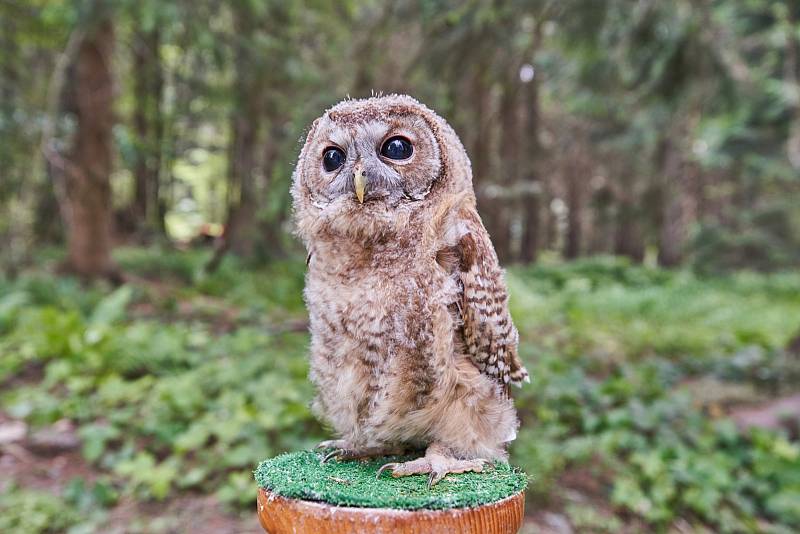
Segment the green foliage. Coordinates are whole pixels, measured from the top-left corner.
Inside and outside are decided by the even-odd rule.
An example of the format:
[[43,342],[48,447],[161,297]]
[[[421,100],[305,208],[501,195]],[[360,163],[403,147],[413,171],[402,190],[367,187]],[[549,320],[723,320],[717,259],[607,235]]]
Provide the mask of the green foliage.
[[[110,179],[120,234],[140,238],[163,232],[184,243],[204,228],[222,226],[245,195],[252,212],[245,253],[272,260],[288,248],[289,180],[303,133],[322,110],[346,96],[363,97],[375,92],[410,92],[441,112],[462,136],[473,163],[484,216],[496,239],[501,258],[528,261],[533,251],[521,240],[529,221],[541,219],[540,247],[573,254],[602,251],[639,256],[639,250],[675,250],[671,265],[691,256],[702,270],[715,271],[738,267],[775,270],[798,266],[797,241],[786,236],[789,219],[798,217],[798,70],[800,7],[790,0],[644,2],[553,0],[490,2],[418,1],[275,2],[31,0],[0,3],[0,160],[4,163],[0,194],[0,236],[5,247],[0,263],[15,269],[40,242],[63,239],[53,178],[58,164],[41,157],[42,134],[67,155],[75,124],[70,102],[71,71],[60,81],[56,65],[69,59],[68,43],[107,13],[115,29],[114,75],[117,81],[113,143],[117,165]],[[563,205],[565,219],[545,207]],[[686,242],[690,230],[700,228],[696,239]],[[188,281],[197,271],[176,273]],[[521,193],[521,202],[506,202]]]
[[66,531],[80,521],[80,513],[64,500],[47,494],[22,490],[12,487],[0,492],[0,531],[9,533],[54,534]]
[[92,484],[87,484],[82,478],[75,478],[69,481],[61,495],[55,495],[18,488],[13,485],[0,489],[0,532],[11,534],[54,534],[58,533],[77,534],[96,531],[99,525],[106,518],[105,509],[116,503],[118,495],[117,490],[106,480],[99,480]]
[[795,521],[796,508],[789,504],[800,480],[799,443],[763,431],[741,435],[730,421],[708,419],[679,384],[700,372],[757,385],[772,375],[785,373],[782,348],[800,323],[800,279],[795,275],[760,276],[743,273],[727,278],[711,279],[629,265],[619,260],[603,259],[556,266],[542,266],[511,272],[511,307],[523,337],[533,342],[521,345],[534,381],[515,396],[524,424],[512,448],[512,456],[533,475],[531,492],[545,496],[557,490],[558,478],[568,469],[588,469],[595,478],[611,480],[611,502],[655,525],[666,526],[680,516],[725,531],[759,531],[755,516],[789,525]]
[[106,517],[105,510],[115,504],[120,494],[107,478],[103,477],[93,483],[87,483],[83,478],[74,478],[68,482],[60,495],[27,490],[11,485],[0,489],[0,532],[11,534],[36,534],[59,533],[76,534],[96,531]]
[[[567,516],[579,528],[614,531],[632,515],[654,528],[666,528],[678,519],[717,531],[780,530],[798,522],[799,443],[782,432],[739,432],[729,421],[709,416],[685,384],[701,378],[754,387],[761,391],[795,390],[800,371],[783,348],[800,323],[800,277],[795,273],[765,275],[745,272],[711,279],[684,271],[663,271],[609,258],[509,270],[511,308],[522,337],[521,351],[534,382],[513,393],[523,422],[510,459],[531,474],[530,496],[535,499],[559,498],[566,474],[582,471],[600,482],[601,496],[616,514],[587,505],[567,506]],[[34,493],[13,490],[3,499],[23,499],[43,523],[55,516],[72,521],[57,508],[79,501],[87,510],[103,510],[121,495],[141,499],[167,499],[186,490],[211,493],[232,506],[250,506],[254,497],[251,470],[262,458],[309,447],[327,435],[307,409],[313,393],[307,379],[307,334],[293,331],[305,318],[301,297],[304,268],[302,260],[277,262],[256,270],[229,258],[213,276],[201,272],[207,252],[124,249],[118,255],[134,282],[116,289],[101,285],[83,287],[73,280],[28,273],[14,281],[0,280],[0,409],[37,427],[66,417],[77,424],[84,458],[109,477],[98,486],[74,481],[59,499],[46,502]]]
[[[786,506],[797,490],[799,445],[781,436],[762,432],[741,435],[730,421],[709,419],[695,408],[687,394],[674,391],[679,374],[665,362],[639,366],[624,366],[611,376],[601,379],[590,377],[575,369],[565,377],[558,369],[565,364],[550,356],[541,360],[536,388],[521,397],[522,406],[536,406],[535,411],[524,413],[527,420],[540,422],[524,427],[513,449],[518,461],[529,457],[539,469],[532,491],[551,492],[553,480],[566,468],[592,463],[596,476],[603,477],[603,470],[613,473],[611,499],[613,503],[638,515],[654,525],[667,525],[678,517],[693,518],[726,531],[756,531],[753,516],[768,517],[786,525],[794,522],[796,510]],[[579,369],[587,364],[574,359],[569,366]]]
[[151,249],[128,247],[120,247],[114,250],[114,258],[124,270],[135,273],[148,278],[162,280],[173,280],[180,283],[189,284],[199,275],[204,265],[208,260],[208,250],[192,250],[179,252],[169,248],[163,248],[156,251]]
[[[101,297],[92,290],[80,299],[68,299],[74,287],[70,282],[52,283],[45,299],[37,295],[40,279],[21,279],[2,300],[7,308],[20,308],[7,325],[0,347],[4,355],[0,369],[0,381],[9,380],[24,367],[41,368],[42,380],[5,390],[0,398],[7,412],[37,424],[48,424],[65,417],[79,422],[85,458],[129,481],[129,489],[142,496],[162,499],[177,487],[209,490],[224,487],[232,472],[246,473],[266,455],[309,445],[323,434],[306,407],[312,391],[306,377],[305,334],[281,333],[278,324],[273,335],[265,323],[252,324],[257,316],[291,318],[300,298],[293,276],[275,280],[274,273],[250,273],[253,285],[247,286],[248,275],[241,276],[240,283],[252,289],[249,295],[237,290],[225,304],[183,318],[164,311],[158,300],[176,298],[172,296],[156,296],[157,316],[131,318],[125,308],[150,308],[153,302],[144,287],[123,286]],[[233,315],[234,324],[215,324],[216,319],[235,303],[244,306]],[[209,287],[223,291],[231,281],[225,268]],[[188,289],[180,290],[187,303],[212,297]],[[293,293],[286,303],[276,304],[274,299]],[[275,273],[290,268],[275,266]],[[279,287],[286,282],[292,290]]]
[[784,346],[800,322],[800,279],[792,275],[760,276],[742,273],[723,278],[702,278],[687,272],[673,272],[632,265],[621,259],[599,258],[570,264],[549,266],[545,265],[511,271],[509,279],[512,312],[521,330],[540,346],[577,356],[585,353],[597,364],[618,362],[628,359],[640,359],[657,353],[692,365],[719,354],[729,354],[746,345],[754,345],[769,349]]
[[695,268],[702,272],[713,273],[726,272],[743,268],[749,268],[767,271],[782,268],[791,268],[800,262],[800,243],[798,225],[791,219],[795,205],[791,203],[746,211],[733,228],[719,224],[709,223],[702,226],[694,237],[693,242],[694,257],[693,261]]

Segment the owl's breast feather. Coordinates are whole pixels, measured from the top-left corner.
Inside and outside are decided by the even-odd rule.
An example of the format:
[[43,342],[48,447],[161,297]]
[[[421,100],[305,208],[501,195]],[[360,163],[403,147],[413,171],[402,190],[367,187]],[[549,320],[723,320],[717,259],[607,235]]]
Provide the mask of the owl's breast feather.
[[420,261],[411,254],[406,258],[395,257],[393,262],[371,262],[361,265],[346,257],[328,258],[315,254],[307,277],[306,298],[309,308],[321,313],[329,324],[340,325],[344,333],[356,339],[368,341],[379,335],[384,341],[389,337],[404,345],[414,344],[415,330],[428,330],[432,312],[438,305],[446,306],[455,300],[458,289],[453,279],[432,261]]

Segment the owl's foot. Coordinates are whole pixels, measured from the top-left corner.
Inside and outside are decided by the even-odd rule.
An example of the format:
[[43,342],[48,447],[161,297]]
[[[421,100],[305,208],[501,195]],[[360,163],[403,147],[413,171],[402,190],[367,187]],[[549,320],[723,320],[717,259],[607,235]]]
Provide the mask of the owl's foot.
[[449,473],[482,472],[486,467],[494,465],[490,461],[482,458],[469,460],[455,458],[445,453],[443,448],[433,445],[427,448],[425,456],[414,460],[400,463],[386,463],[378,470],[376,478],[379,478],[383,471],[390,470],[393,477],[400,477],[418,474],[429,474],[427,485],[429,489]]
[[362,459],[367,459],[377,457],[403,454],[405,451],[401,449],[377,446],[375,447],[360,447],[352,446],[347,440],[326,440],[317,445],[316,449],[334,449],[323,457],[320,463],[325,463],[332,459],[339,461]]

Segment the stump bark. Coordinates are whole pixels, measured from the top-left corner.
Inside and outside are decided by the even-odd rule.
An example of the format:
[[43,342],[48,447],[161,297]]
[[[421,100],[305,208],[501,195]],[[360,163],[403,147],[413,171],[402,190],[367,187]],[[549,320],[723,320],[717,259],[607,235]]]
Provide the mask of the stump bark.
[[470,534],[512,534],[518,532],[522,524],[524,513],[524,490],[499,501],[478,506],[443,510],[402,510],[386,508],[363,508],[339,506],[318,502],[284,498],[260,487],[257,502],[259,522],[268,534],[352,534],[356,533],[443,534],[461,533]]

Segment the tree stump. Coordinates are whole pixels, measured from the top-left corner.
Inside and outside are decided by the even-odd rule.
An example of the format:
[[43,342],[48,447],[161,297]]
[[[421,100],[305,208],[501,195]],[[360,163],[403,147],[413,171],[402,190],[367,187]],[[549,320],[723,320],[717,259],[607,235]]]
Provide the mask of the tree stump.
[[258,517],[263,528],[270,534],[418,533],[423,534],[443,533],[510,534],[517,532],[522,524],[524,509],[524,490],[528,480],[525,474],[501,462],[483,473],[450,474],[429,490],[426,475],[396,478],[385,472],[376,480],[377,469],[386,462],[410,459],[405,457],[390,457],[365,461],[331,461],[321,465],[323,453],[306,451],[285,454],[261,463],[254,474],[258,484]]

